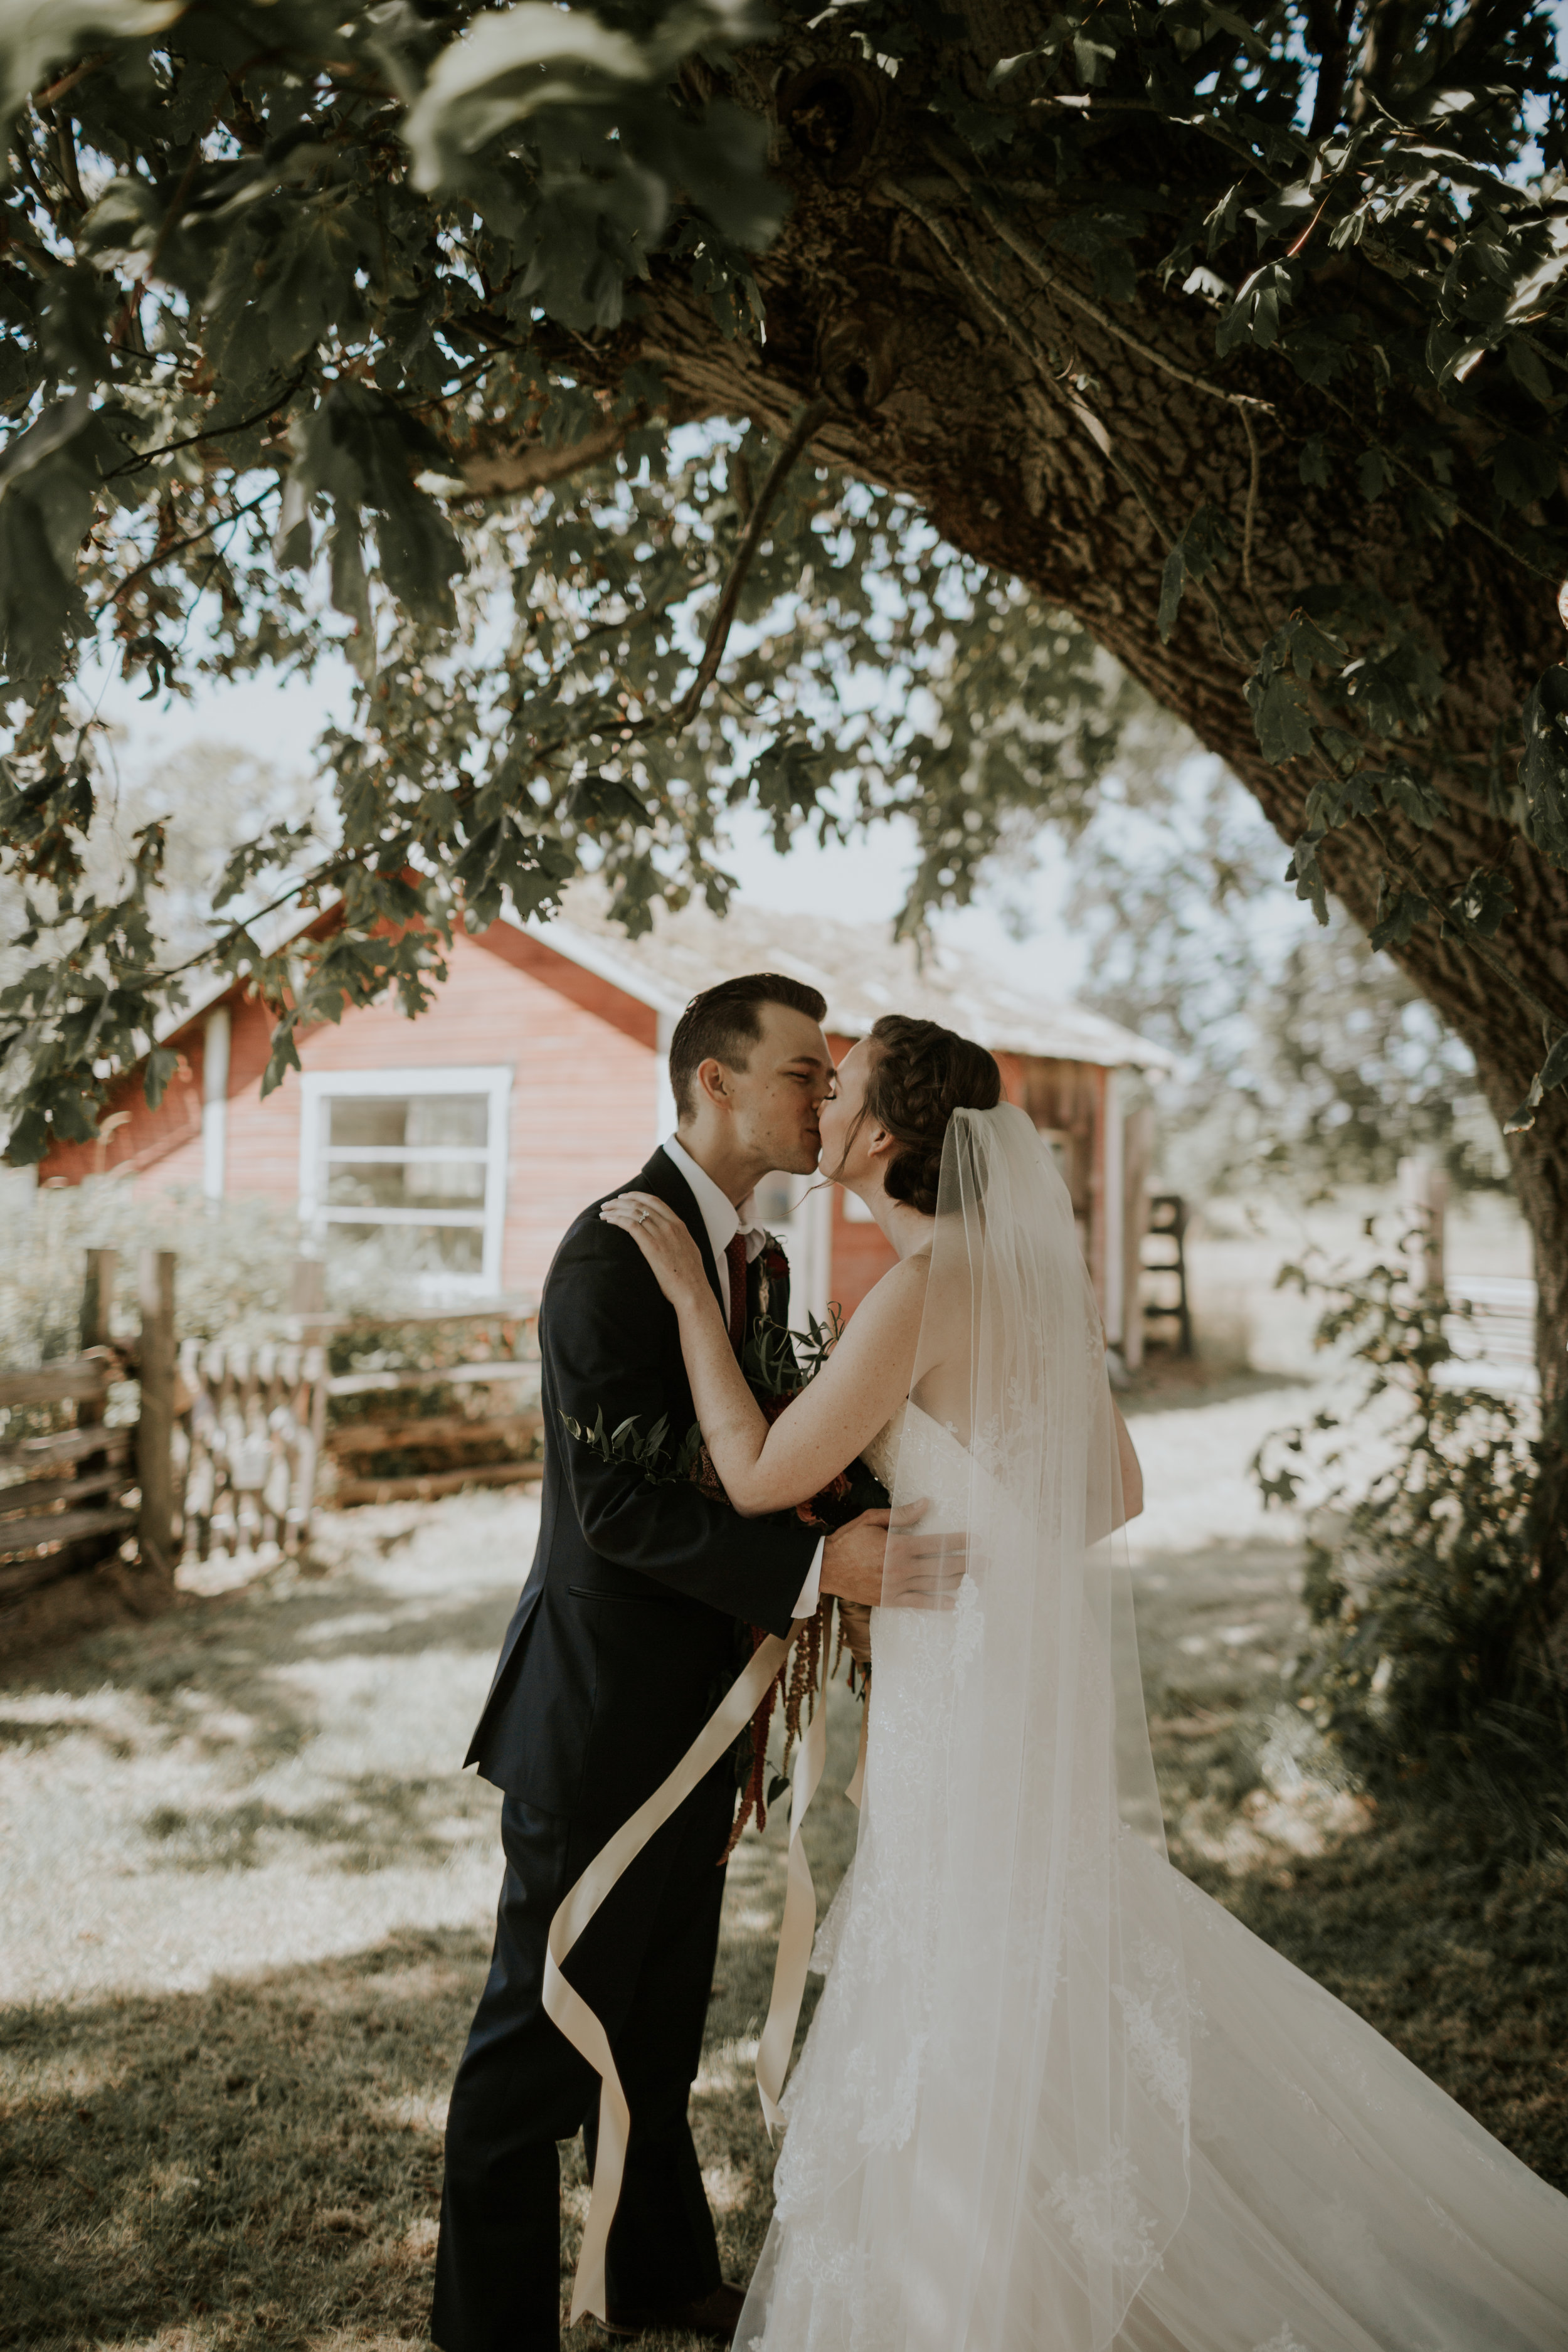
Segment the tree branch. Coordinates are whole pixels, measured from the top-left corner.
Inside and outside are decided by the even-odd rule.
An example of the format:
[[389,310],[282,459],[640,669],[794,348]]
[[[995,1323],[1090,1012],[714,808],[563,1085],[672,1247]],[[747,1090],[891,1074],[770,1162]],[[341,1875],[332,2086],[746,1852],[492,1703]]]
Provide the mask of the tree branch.
[[115,604],[142,578],[187,547],[196,544],[227,524],[236,523],[262,506],[277,490],[277,483],[270,483],[261,492],[232,512],[214,519],[200,529],[186,534],[156,551],[127,575],[96,610],[95,620]]
[[647,413],[640,405],[623,420],[608,419],[576,442],[549,446],[539,441],[508,451],[475,456],[458,461],[468,492],[479,497],[500,497],[543,488],[617,453],[631,432],[647,420]]
[[[832,406],[819,396],[802,411],[773,462],[756,499],[710,622],[696,675],[681,698],[668,710],[618,725],[597,719],[533,747],[532,756],[538,768],[595,732],[625,741],[664,730],[679,733],[696,715],[722,658],[743,585],[784,481]],[[206,947],[174,966],[146,975],[146,987],[165,987],[177,978],[219,961],[226,949],[257,924],[324,889],[335,887],[345,870],[363,863],[395,871],[416,845],[416,829],[407,825],[396,840],[378,842],[351,855],[339,851],[242,920],[230,925]],[[478,798],[482,786],[473,782],[449,794],[451,807],[460,814]],[[637,615],[629,626],[653,615]]]
[[1207,397],[1241,410],[1252,409],[1273,414],[1273,404],[1264,399],[1230,391],[1173,362],[1111,319],[1100,307],[1049,266],[1016,232],[964,171],[933,144],[931,150],[1001,238],[1025,264],[1046,290],[1072,305],[1153,367]]

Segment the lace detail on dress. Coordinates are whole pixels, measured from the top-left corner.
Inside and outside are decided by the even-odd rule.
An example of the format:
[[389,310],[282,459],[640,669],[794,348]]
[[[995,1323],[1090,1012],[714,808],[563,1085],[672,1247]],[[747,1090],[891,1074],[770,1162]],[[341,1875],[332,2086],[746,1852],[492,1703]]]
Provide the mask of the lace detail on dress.
[[1308,2352],[1308,2347],[1300,2342],[1287,2322],[1282,2322],[1278,2334],[1267,2342],[1259,2344],[1254,2347],[1254,2352]]
[[1092,2173],[1059,2176],[1052,2185],[1050,2203],[1067,2221],[1074,2248],[1090,2259],[1124,2264],[1146,2261],[1154,2250],[1153,2224],[1140,2210],[1132,2185],[1138,2170],[1125,2144],[1117,2143],[1104,2165]]

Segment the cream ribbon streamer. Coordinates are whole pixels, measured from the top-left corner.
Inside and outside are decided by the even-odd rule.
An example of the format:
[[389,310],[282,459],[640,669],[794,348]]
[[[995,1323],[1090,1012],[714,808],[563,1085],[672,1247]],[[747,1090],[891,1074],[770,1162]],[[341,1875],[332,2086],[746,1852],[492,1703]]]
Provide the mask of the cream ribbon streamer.
[[[626,1868],[743,1730],[787,1656],[793,1634],[765,1639],[679,1763],[595,1858],[560,1904],[548,1932],[542,1997],[546,2013],[601,2077],[599,2129],[595,2174],[574,2289],[571,2325],[585,2313],[606,2318],[605,2258],[608,2237],[622,2187],[629,2134],[629,2109],[603,2023],[562,1972],[569,1953]],[[792,1788],[791,1836],[785,1910],[769,2015],[759,2047],[758,2081],[770,2134],[777,2119],[777,2101],[799,2011],[815,1926],[815,1895],[800,1837],[800,1825],[822,1772],[826,1751],[825,1706],[820,1703],[796,1755]],[[763,2080],[763,2049],[768,2053],[767,2081]]]
[[870,1697],[868,1690],[861,1697],[861,1717],[857,1761],[850,1781],[847,1784],[844,1793],[848,1801],[859,1811],[862,1803],[868,1743],[868,1719]]
[[759,2042],[755,2073],[764,2120],[771,2142],[783,2120],[779,2105],[802,2002],[816,1924],[815,1888],[801,1834],[802,1825],[826,1765],[826,1691],[827,1644],[824,1643],[821,1661],[822,1685],[812,1696],[816,1708],[801,1737],[793,1769],[786,1890],[769,2012]]

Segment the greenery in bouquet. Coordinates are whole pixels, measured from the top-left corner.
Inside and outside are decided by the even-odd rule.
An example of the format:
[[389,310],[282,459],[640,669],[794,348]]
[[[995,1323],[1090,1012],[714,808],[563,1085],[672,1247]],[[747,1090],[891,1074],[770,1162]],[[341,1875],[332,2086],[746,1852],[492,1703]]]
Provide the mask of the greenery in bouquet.
[[[607,1430],[602,1406],[591,1425],[563,1412],[569,1436],[596,1451],[604,1461],[631,1469],[649,1484],[693,1484],[716,1499],[723,1497],[724,1490],[695,1421],[673,1444],[668,1416],[661,1416],[645,1432],[640,1415],[628,1416]],[[837,1305],[830,1305],[826,1321],[808,1314],[805,1331],[795,1330],[773,1317],[764,1309],[753,1320],[744,1344],[742,1367],[759,1406],[771,1424],[819,1371],[842,1332],[842,1316]],[[865,1464],[858,1459],[793,1511],[808,1525],[830,1532],[868,1509],[888,1507],[888,1490]],[[770,1236],[764,1255],[783,1253]]]

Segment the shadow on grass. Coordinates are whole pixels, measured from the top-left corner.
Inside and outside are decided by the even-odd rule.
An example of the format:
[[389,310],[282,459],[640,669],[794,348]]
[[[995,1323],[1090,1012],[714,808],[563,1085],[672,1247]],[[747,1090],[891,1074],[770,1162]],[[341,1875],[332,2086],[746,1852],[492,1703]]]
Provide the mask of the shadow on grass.
[[[214,1597],[182,1594],[175,1608],[151,1622],[100,1632],[58,1653],[17,1661],[0,1679],[0,1749],[37,1749],[83,1738],[117,1761],[164,1743],[179,1750],[169,1772],[168,1801],[153,1807],[140,1822],[155,1866],[196,1872],[255,1867],[275,1859],[290,1840],[353,1873],[447,1862],[461,1824],[489,1818],[492,1796],[455,1769],[516,1596],[512,1584],[464,1584],[458,1561],[451,1592],[384,1585],[347,1566],[317,1579],[287,1569]],[[456,1699],[449,1755],[417,1754],[425,1770],[344,1770],[339,1755],[329,1769],[331,1786],[313,1801],[285,1805],[243,1794],[246,1785],[304,1752],[378,1672],[406,1676],[426,1661],[453,1685],[466,1676],[474,1690]],[[397,1541],[382,1545],[396,1568]]]
[[91,2344],[142,2343],[173,2328],[190,2347],[315,2344],[345,2328],[355,2341],[423,2339],[440,2178],[441,2132],[452,2070],[489,1955],[474,1935],[433,1933],[395,1936],[373,1952],[213,1986],[207,1992],[13,2011],[0,2024],[2,2344],[48,2352]]

